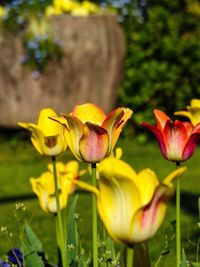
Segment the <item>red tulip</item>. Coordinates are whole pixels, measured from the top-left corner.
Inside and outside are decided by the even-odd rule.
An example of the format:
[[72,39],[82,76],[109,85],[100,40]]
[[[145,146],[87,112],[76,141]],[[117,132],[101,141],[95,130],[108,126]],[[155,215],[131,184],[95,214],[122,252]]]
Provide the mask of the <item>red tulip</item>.
[[164,157],[169,160],[175,162],[181,162],[186,160],[192,156],[195,150],[200,137],[200,123],[195,126],[188,122],[184,122],[177,120],[174,122],[163,112],[157,109],[154,110],[154,115],[156,119],[157,125],[156,127],[145,122],[140,123],[155,135],[160,146],[161,151]]

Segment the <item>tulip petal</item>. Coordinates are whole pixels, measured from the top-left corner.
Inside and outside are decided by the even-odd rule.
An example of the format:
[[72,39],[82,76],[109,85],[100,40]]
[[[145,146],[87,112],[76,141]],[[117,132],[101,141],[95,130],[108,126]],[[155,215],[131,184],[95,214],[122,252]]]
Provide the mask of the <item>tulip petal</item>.
[[186,160],[192,156],[195,150],[200,139],[200,123],[198,124],[194,127],[189,139],[186,145],[185,146],[183,153],[183,160]]
[[167,153],[165,144],[163,138],[162,132],[156,127],[148,123],[144,122],[142,122],[141,125],[146,128],[155,135],[156,138],[160,147],[162,153],[165,158],[167,158]]
[[163,181],[164,184],[168,186],[172,186],[172,181],[173,183],[176,179],[180,178],[180,177],[187,169],[187,167],[182,167],[180,168],[179,168],[174,171],[167,176]]
[[167,154],[167,159],[172,161],[177,162],[183,161],[183,151],[187,143],[189,138],[188,135],[187,130],[184,125],[181,121],[175,121],[175,123],[172,122],[168,120],[163,131],[163,137],[166,148]]
[[79,142],[82,136],[83,136],[83,132],[84,126],[81,121],[77,118],[70,115],[67,115],[63,114],[64,117],[67,121],[67,127],[65,131],[64,130],[64,135],[66,139],[68,145],[74,155],[79,161],[83,161],[83,159],[80,153],[79,146]]
[[130,239],[132,239],[133,243],[138,242],[143,242],[151,238],[156,232],[160,226],[165,216],[167,207],[167,203],[169,196],[171,196],[172,192],[171,188],[165,185],[159,185],[156,190],[150,203],[139,209],[134,215],[131,222],[132,228],[130,234]]
[[101,218],[103,221],[109,234],[116,240],[127,243],[129,239],[130,229],[129,230],[131,219],[134,213],[141,205],[141,198],[140,193],[137,186],[132,179],[126,177],[125,173],[123,177],[108,176],[110,177],[103,176],[103,172],[100,173],[99,188],[100,188],[98,202],[98,207]]
[[97,106],[97,105],[89,103],[85,103],[87,104],[80,105],[76,105],[73,110],[72,112],[72,116],[74,116],[78,118],[83,124],[87,122],[92,122],[90,123],[96,124],[100,126],[101,126],[103,122],[106,117],[106,116],[102,109]]
[[152,198],[156,187],[158,186],[159,182],[156,175],[152,170],[148,169],[144,169],[138,173],[137,184],[138,188],[139,188],[142,200],[142,204],[145,205],[150,202]]
[[169,119],[170,122],[172,120],[163,112],[157,109],[156,108],[153,112],[156,119],[156,122],[158,129],[162,132],[164,128],[166,123]]
[[72,182],[81,188],[86,190],[92,193],[94,193],[98,198],[99,196],[99,191],[96,187],[89,184],[85,182],[79,180],[75,180]]
[[84,126],[84,132],[79,144],[80,151],[81,155],[84,160],[85,161],[91,163],[96,163],[105,158],[108,148],[109,143],[109,139],[107,131],[103,128],[97,125],[95,125],[89,122],[86,122]]
[[192,99],[191,102],[191,107],[200,108],[200,99]]
[[19,126],[24,128],[30,131],[31,133],[31,141],[34,146],[39,153],[42,154],[43,154],[42,145],[43,139],[42,141],[43,137],[43,134],[39,128],[38,127],[38,126],[32,123],[27,123],[19,122],[18,124]]
[[58,135],[58,133],[62,132],[62,126],[54,121],[48,118],[51,116],[56,116],[56,114],[53,109],[49,108],[45,108],[47,109],[42,109],[40,112],[38,120],[38,125],[37,123],[38,128],[42,130],[44,136],[53,136]]
[[114,147],[118,139],[123,127],[129,118],[132,116],[133,112],[133,111],[127,108],[117,108],[108,115],[104,121],[102,125],[108,132],[109,136],[109,148],[108,153],[110,153]]
[[110,176],[111,177],[118,177],[118,179],[124,179],[124,177],[127,177],[135,182],[137,182],[137,175],[133,168],[130,165],[123,161],[115,158],[114,157],[110,157],[101,161],[98,166],[99,173],[100,177],[102,176],[107,177],[108,180]]
[[191,113],[190,111],[178,111],[174,113],[174,115],[186,117],[190,119],[191,121],[191,116],[192,118]]

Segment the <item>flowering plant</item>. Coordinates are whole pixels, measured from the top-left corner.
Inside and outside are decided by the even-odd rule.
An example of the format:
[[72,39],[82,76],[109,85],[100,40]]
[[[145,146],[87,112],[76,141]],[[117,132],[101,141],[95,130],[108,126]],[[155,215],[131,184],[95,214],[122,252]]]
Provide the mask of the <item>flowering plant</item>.
[[[76,106],[69,114],[62,113],[58,117],[56,112],[50,108],[45,108],[40,111],[37,124],[24,122],[20,122],[17,124],[31,132],[30,140],[37,151],[41,156],[45,156],[53,162],[47,164],[47,170],[37,178],[30,177],[30,182],[33,192],[37,195],[41,209],[54,219],[55,223],[56,242],[58,259],[56,265],[49,263],[43,244],[31,228],[27,219],[22,216],[26,210],[23,204],[18,204],[16,208],[16,216],[20,224],[20,248],[11,248],[7,255],[0,260],[0,267],[10,267],[14,266],[21,267],[62,267],[85,266],[101,267],[108,266],[147,267],[151,266],[147,243],[156,234],[165,218],[169,200],[175,191],[173,183],[176,182],[176,263],[177,267],[186,267],[187,260],[183,249],[181,254],[180,205],[180,179],[185,172],[187,168],[179,165],[193,155],[200,137],[199,124],[192,125],[188,122],[177,121],[173,122],[166,114],[159,110],[154,110],[157,126],[142,122],[142,125],[152,132],[158,140],[163,156],[168,160],[176,163],[176,169],[168,174],[164,180],[160,180],[154,171],[147,167],[137,172],[127,163],[121,159],[122,149],[118,148],[113,151],[122,130],[126,123],[133,114],[132,110],[122,107],[114,110],[106,116],[102,109],[96,105],[91,103]],[[87,253],[80,239],[77,223],[78,217],[76,213],[76,207],[79,193],[77,187],[92,193],[92,253]],[[64,153],[68,147],[77,160],[71,160],[66,163],[57,160],[60,154]],[[198,238],[197,247],[197,262],[191,262],[191,266],[198,266],[199,262],[198,252],[200,243]],[[5,227],[1,227],[1,232],[8,239],[10,235]],[[82,171],[78,161],[90,165]],[[159,266],[160,256],[156,262],[155,267]],[[115,246],[115,242],[119,243],[119,247]],[[85,182],[83,174],[87,177]],[[124,253],[121,252],[124,246]]]

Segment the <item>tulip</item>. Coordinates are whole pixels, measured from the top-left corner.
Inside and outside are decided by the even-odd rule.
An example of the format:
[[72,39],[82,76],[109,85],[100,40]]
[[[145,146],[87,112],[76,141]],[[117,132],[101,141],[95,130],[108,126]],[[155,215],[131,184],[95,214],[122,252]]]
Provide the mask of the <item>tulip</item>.
[[186,160],[192,156],[197,146],[200,136],[200,124],[196,125],[197,126],[192,126],[192,124],[188,122],[182,122],[178,120],[174,122],[163,112],[159,110],[155,109],[154,111],[154,115],[156,119],[157,125],[156,127],[145,122],[140,123],[155,135],[160,146],[161,151],[164,157],[169,160],[178,163]]
[[113,111],[107,116],[105,114],[99,107],[93,104],[88,103],[81,105],[76,105],[71,114],[62,114],[62,117],[55,117],[51,116],[50,118],[64,125],[65,129],[64,133],[67,142],[72,152],[77,159],[82,162],[95,163],[99,162],[104,158],[110,155],[118,139],[122,129],[127,120],[130,118],[133,112],[127,108],[118,108]]
[[128,164],[123,161],[113,157],[110,157],[100,162],[98,167],[99,173],[99,189],[81,181],[75,181],[79,186],[93,193],[97,196],[97,205],[100,216],[108,232],[113,239],[129,245],[136,243],[145,241],[153,237],[163,221],[166,213],[168,199],[173,193],[173,187],[172,182],[179,177],[185,172],[186,168],[184,167],[178,169],[167,176],[162,183],[160,183],[155,173],[149,169],[144,169],[137,174]]
[[189,119],[193,125],[195,125],[199,123],[200,123],[200,99],[192,99],[191,102],[191,106],[187,106],[187,111],[179,111],[175,112],[175,115],[185,116],[185,117],[189,118]]
[[[57,207],[55,193],[55,188],[53,172],[53,168],[52,164],[48,164],[49,171],[42,173],[42,175],[38,178],[30,178],[30,182],[32,186],[34,193],[38,196],[41,208],[46,212],[51,213],[56,213],[57,211]],[[58,180],[59,194],[59,198],[60,208],[62,209],[66,207],[69,195],[73,193],[74,191],[74,185],[73,181],[79,179],[80,175],[84,174],[82,173],[84,172],[78,172],[78,162],[74,161],[71,161],[66,164],[64,164],[60,162],[56,163],[57,167],[58,167]]]
[[34,146],[39,153],[43,155],[52,156],[56,156],[63,152],[66,149],[67,145],[63,135],[63,127],[57,123],[53,121],[48,118],[50,116],[56,116],[56,114],[53,109],[47,108],[41,110],[39,116],[37,125],[32,123],[29,123],[19,122],[18,125],[30,131],[31,133],[31,140]]

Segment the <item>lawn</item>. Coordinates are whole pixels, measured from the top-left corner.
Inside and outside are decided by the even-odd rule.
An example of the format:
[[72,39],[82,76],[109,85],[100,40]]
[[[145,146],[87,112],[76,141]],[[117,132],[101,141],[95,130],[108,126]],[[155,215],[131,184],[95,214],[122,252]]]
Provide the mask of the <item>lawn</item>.
[[[44,213],[41,209],[37,200],[33,195],[29,181],[29,177],[38,177],[42,172],[46,170],[46,165],[49,161],[49,158],[40,156],[35,150],[26,137],[24,140],[24,133],[20,133],[12,134],[2,134],[0,139],[1,143],[0,166],[0,227],[7,226],[9,232],[12,232],[11,242],[13,247],[19,246],[19,224],[14,216],[16,203],[23,202],[26,207],[25,215],[33,229],[41,240],[44,246],[50,260],[55,262],[56,256],[56,247],[54,225],[54,216]],[[200,152],[198,148],[195,155],[182,165],[189,167],[181,182],[181,211],[182,243],[185,249],[188,259],[195,260],[196,252],[196,248],[192,241],[196,241],[199,234],[197,227],[198,217],[198,198],[200,190],[199,182],[200,164]],[[123,159],[132,165],[138,171],[144,168],[148,167],[152,169],[156,172],[160,179],[163,179],[168,173],[176,168],[175,164],[168,161],[161,156],[157,143],[150,141],[144,144],[138,144],[134,138],[126,137],[121,137],[117,145],[123,148]],[[80,215],[79,224],[79,231],[83,246],[88,250],[91,248],[91,216],[90,211],[91,199],[91,195],[87,193],[80,193],[78,201],[77,211]],[[153,264],[160,254],[165,243],[167,234],[170,237],[173,230],[171,224],[175,219],[175,203],[174,198],[170,202],[166,218],[162,226],[155,236],[149,243],[149,249]],[[163,259],[160,266],[165,267],[175,267],[175,238],[170,245],[170,251]],[[0,240],[0,255],[4,255],[10,246],[3,237]],[[62,155],[57,160],[67,161],[74,158],[68,150]],[[88,180],[88,174],[82,178]],[[88,166],[82,164],[83,168]]]

